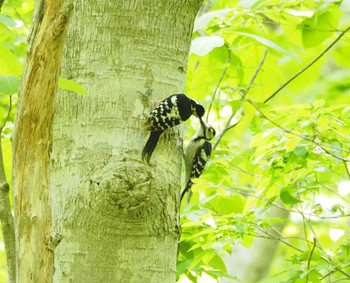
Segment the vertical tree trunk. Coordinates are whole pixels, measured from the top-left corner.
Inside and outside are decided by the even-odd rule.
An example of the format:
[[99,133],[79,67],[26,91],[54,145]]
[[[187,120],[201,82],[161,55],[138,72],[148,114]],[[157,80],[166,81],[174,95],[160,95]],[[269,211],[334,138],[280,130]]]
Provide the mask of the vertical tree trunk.
[[62,76],[77,81],[87,89],[89,94],[85,96],[62,92],[58,95],[53,132],[53,148],[51,174],[51,188],[54,232],[63,237],[55,251],[55,269],[54,282],[175,282],[178,229],[181,151],[181,145],[177,129],[170,131],[162,137],[149,165],[140,161],[141,151],[148,134],[142,130],[142,120],[152,107],[152,100],[157,100],[174,93],[184,92],[185,73],[194,19],[202,0],[159,0],[99,1],[75,1],[63,62]]
[[53,104],[56,91],[67,21],[68,8],[63,8],[63,0],[38,1],[36,6],[32,31],[27,58],[18,104],[13,141],[13,183],[15,207],[15,217],[17,260],[17,282],[32,282],[39,283],[52,281],[53,267],[53,254],[49,248],[51,227],[51,213],[49,193],[49,171]]

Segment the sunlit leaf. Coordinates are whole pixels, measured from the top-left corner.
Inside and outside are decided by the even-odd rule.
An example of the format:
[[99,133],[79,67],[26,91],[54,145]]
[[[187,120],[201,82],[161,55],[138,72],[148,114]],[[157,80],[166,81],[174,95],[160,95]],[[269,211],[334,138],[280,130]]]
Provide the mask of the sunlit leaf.
[[1,65],[0,71],[0,75],[20,75],[22,70],[22,67],[18,60],[10,50],[2,44],[0,42],[0,67]]
[[58,85],[59,88],[67,90],[80,94],[87,94],[87,92],[81,85],[74,81],[61,78],[59,78]]
[[246,31],[236,31],[236,33],[241,35],[255,39],[258,43],[259,42],[265,46],[273,49],[279,52],[286,54],[291,55],[288,51],[276,43],[272,41],[269,39],[262,37],[262,36],[251,33],[249,33]]
[[0,14],[0,22],[4,24],[10,28],[12,28],[16,25],[15,21],[11,17],[3,15],[4,14]]
[[195,38],[192,42],[190,52],[196,54],[200,56],[204,56],[210,52],[215,48],[223,46],[225,42],[222,37],[214,35],[212,36],[204,36]]
[[312,47],[320,43],[332,35],[335,29],[337,28],[341,13],[335,10],[330,11],[322,11],[313,15],[312,17],[307,19],[303,21],[302,40],[304,47],[308,48]]
[[290,188],[282,188],[280,192],[280,198],[283,203],[290,205],[296,204],[301,202],[301,201],[293,196],[291,192],[292,192],[292,189]]
[[221,19],[225,18],[228,13],[234,10],[232,9],[223,9],[219,10],[211,11],[200,16],[196,18],[194,26],[194,31],[207,27],[210,22],[215,18],[217,18]]
[[0,95],[12,95],[18,92],[20,83],[20,79],[18,77],[14,76],[0,76]]

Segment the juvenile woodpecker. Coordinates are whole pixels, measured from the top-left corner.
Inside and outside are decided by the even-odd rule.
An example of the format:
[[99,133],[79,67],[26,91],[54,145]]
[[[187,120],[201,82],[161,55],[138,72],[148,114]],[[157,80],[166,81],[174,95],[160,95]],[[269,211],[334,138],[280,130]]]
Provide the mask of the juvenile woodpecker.
[[193,184],[191,179],[195,178],[199,178],[203,171],[206,163],[210,157],[212,150],[212,146],[210,140],[214,138],[216,133],[214,128],[207,125],[200,119],[201,126],[198,131],[190,142],[185,152],[185,163],[186,171],[185,186],[181,194],[180,199],[180,203],[186,193],[190,190]]
[[162,133],[167,129],[175,126],[189,119],[192,114],[201,119],[205,111],[203,106],[197,103],[193,100],[189,98],[184,94],[173,94],[165,99],[157,106],[151,111],[147,118],[145,125],[146,130],[150,131],[150,135],[143,149],[142,154],[142,160],[146,159],[147,163],[149,163],[153,152]]

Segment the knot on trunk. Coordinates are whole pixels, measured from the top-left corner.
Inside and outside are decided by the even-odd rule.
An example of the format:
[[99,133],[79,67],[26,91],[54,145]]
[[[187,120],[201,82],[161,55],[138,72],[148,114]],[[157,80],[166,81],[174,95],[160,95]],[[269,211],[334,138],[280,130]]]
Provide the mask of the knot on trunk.
[[154,196],[155,190],[160,185],[155,183],[157,179],[154,175],[152,169],[147,165],[139,160],[124,160],[120,161],[110,162],[103,167],[94,172],[90,180],[90,188],[94,194],[92,206],[95,210],[99,210],[102,214],[109,213],[114,214],[116,211],[119,215],[121,211],[124,213],[136,212],[143,209],[150,201]]

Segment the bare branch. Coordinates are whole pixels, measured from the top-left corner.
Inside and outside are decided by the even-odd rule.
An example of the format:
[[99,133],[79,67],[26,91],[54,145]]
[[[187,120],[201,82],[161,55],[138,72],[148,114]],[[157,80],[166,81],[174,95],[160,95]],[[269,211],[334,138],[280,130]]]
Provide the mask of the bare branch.
[[350,26],[343,31],[341,33],[327,48],[312,61],[298,72],[294,75],[281,86],[272,94],[266,99],[265,98],[264,103],[266,103],[270,101],[273,98],[283,89],[295,79],[298,77],[309,68],[313,65],[331,49],[350,29]]

